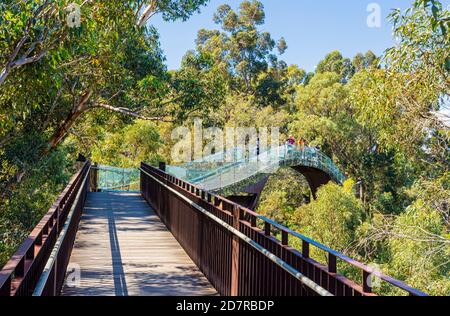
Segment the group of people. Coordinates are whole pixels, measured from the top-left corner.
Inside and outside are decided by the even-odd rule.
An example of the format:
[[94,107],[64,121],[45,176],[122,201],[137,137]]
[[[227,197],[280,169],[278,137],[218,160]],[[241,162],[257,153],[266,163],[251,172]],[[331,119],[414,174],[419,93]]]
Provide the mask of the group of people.
[[296,146],[302,149],[302,150],[306,147],[308,147],[313,150],[317,151],[321,151],[321,147],[320,146],[310,147],[309,143],[302,137],[299,138],[297,142],[293,135],[290,135],[288,139],[286,141],[286,145],[287,145],[289,150]]
[[301,137],[300,137],[298,141],[297,142],[293,135],[290,135],[288,139],[286,140],[286,144],[290,146],[294,146],[296,145],[300,147],[307,147],[308,145],[307,141]]

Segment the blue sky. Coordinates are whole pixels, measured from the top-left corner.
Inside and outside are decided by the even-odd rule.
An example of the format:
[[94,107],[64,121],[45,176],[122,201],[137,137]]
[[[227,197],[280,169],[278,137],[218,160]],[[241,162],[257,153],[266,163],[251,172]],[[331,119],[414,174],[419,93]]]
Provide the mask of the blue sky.
[[[412,0],[347,0],[343,1],[335,0],[261,0],[265,7],[266,17],[266,23],[262,26],[262,30],[270,32],[275,39],[285,38],[289,48],[281,58],[289,64],[296,64],[309,71],[313,71],[318,62],[328,53],[334,50],[339,50],[347,57],[352,57],[359,52],[364,52],[370,49],[377,54],[382,54],[384,50],[393,44],[391,26],[385,18],[394,7],[405,8],[411,5]],[[167,58],[168,69],[177,69],[183,56],[187,50],[195,48],[195,39],[200,28],[215,29],[219,27],[212,22],[213,15],[219,5],[226,3],[230,4],[233,8],[237,8],[241,2],[240,0],[211,0],[207,6],[202,8],[200,14],[195,14],[187,22],[165,22],[158,16],[154,17],[149,21],[159,30],[161,45]],[[383,18],[381,28],[369,28],[366,21],[369,14],[366,7],[371,3],[376,3],[380,5]],[[449,0],[443,1],[448,4]]]

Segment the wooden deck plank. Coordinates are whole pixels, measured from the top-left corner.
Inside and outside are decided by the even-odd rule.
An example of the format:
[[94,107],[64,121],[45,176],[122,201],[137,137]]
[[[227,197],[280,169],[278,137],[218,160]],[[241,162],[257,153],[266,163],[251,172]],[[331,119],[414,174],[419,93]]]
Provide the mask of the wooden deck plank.
[[81,274],[80,282],[74,287],[64,286],[62,295],[85,296],[155,296],[168,295],[172,296],[185,295],[191,296],[218,295],[216,291],[192,261],[158,217],[138,193],[89,193],[72,254],[69,267],[79,267]]

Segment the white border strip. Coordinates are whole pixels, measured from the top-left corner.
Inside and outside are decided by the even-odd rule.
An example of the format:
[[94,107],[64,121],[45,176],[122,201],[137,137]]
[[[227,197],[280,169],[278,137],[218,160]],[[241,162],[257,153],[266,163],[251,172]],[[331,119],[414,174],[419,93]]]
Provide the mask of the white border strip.
[[305,276],[297,270],[275,255],[267,250],[251,239],[236,229],[220,219],[216,217],[200,206],[190,200],[175,190],[171,188],[154,177],[147,172],[140,168],[139,170],[150,177],[163,186],[175,194],[180,198],[193,207],[220,225],[224,227],[238,237],[243,240],[261,253],[279,266],[318,294],[322,296],[334,296],[334,295]]

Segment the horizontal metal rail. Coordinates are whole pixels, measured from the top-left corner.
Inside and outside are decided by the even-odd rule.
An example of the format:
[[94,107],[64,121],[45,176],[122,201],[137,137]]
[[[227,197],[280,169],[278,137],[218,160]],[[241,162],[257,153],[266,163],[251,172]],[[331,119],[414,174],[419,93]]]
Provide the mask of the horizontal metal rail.
[[170,187],[165,184],[144,170],[140,169],[143,173],[152,178],[162,186],[163,186],[181,199],[217,223],[222,226],[257,250],[272,261],[301,282],[308,287],[318,294],[322,296],[334,296],[331,293],[312,281],[290,265],[248,237],[241,233],[241,232],[212,214],[205,209],[200,206]]
[[[143,164],[141,169],[146,175],[153,174],[153,178],[159,178],[158,185],[165,184],[165,188],[169,187],[172,195],[175,190],[190,201],[194,201],[210,214],[219,215],[224,222],[223,213],[227,219],[234,215],[232,209],[238,209],[240,228],[237,230],[261,246],[261,244],[270,245],[277,253],[281,250],[281,254],[290,258],[289,266],[297,266],[296,261],[300,262],[303,266],[297,270],[317,284],[321,285],[324,289],[335,295],[360,295],[369,296],[374,295],[371,285],[371,278],[375,277],[404,291],[413,296],[427,296],[427,294],[409,286],[372,268],[330,248],[299,233],[291,230],[267,218],[224,198],[207,191],[150,166]],[[362,286],[341,275],[337,274],[337,259],[358,269],[362,272]],[[328,262],[325,266],[313,260],[310,256],[310,249],[311,245],[324,252],[328,255]],[[303,243],[301,252],[288,246],[289,242],[289,236],[300,239]],[[272,235],[272,229],[278,230],[281,234],[281,242]],[[257,223],[260,219],[264,227],[260,230]],[[163,200],[163,206],[167,208],[170,201]],[[234,231],[239,227],[233,227]],[[249,263],[251,269],[251,265],[256,263]],[[175,215],[171,213],[169,217]],[[161,195],[162,191],[158,191]]]
[[104,191],[122,191],[120,190],[116,190],[119,189],[129,187],[134,186],[132,185],[137,185],[139,184],[139,180],[122,185],[118,185],[113,187],[102,187],[101,190]]
[[36,226],[24,242],[0,272],[0,296],[31,296],[52,250],[65,222],[76,195],[79,191],[83,180],[89,172],[90,162],[86,161],[83,166],[71,179],[69,183],[57,199],[48,212]]
[[[53,248],[49,258],[33,293],[33,296],[42,296],[48,287],[51,285],[52,295],[54,296],[59,294],[59,290],[56,284],[58,283],[62,284],[65,274],[57,276],[56,273],[56,266],[62,251],[64,251],[63,246],[68,237],[75,237],[73,236],[69,236],[69,231],[74,225],[78,226],[78,219],[74,219],[77,211],[80,212],[79,205],[80,201],[83,197],[84,189],[87,183],[89,175],[89,171],[85,176],[79,190],[71,207],[63,228]],[[54,273],[53,280],[53,284],[49,284],[51,274]],[[65,253],[65,257],[69,257],[71,256]],[[62,270],[66,271],[67,266]]]
[[402,282],[384,274],[377,270],[353,259],[324,245],[305,236],[299,233],[289,229],[276,222],[258,214],[253,212],[259,219],[271,224],[273,228],[274,227],[283,232],[287,233],[303,241],[310,245],[312,245],[321,250],[326,252],[335,257],[347,263],[356,267],[365,272],[378,278],[415,296],[427,296],[427,294],[414,288],[413,288]]

